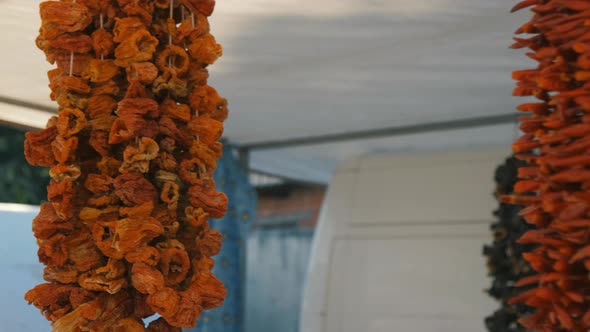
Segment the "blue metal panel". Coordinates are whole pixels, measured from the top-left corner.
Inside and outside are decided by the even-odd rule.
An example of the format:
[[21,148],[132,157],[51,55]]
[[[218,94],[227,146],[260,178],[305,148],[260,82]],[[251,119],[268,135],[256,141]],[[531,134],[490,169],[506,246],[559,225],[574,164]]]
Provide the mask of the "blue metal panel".
[[205,312],[199,320],[197,328],[189,331],[210,332],[241,332],[243,324],[243,294],[245,275],[245,238],[250,221],[254,218],[256,210],[256,192],[250,185],[246,174],[237,161],[229,144],[224,144],[223,156],[219,161],[215,177],[218,190],[226,193],[229,199],[228,212],[224,218],[210,221],[212,227],[220,231],[223,235],[222,251],[215,257],[216,264],[213,272],[224,284],[227,289],[228,294],[222,307]]
[[299,311],[303,292],[303,283],[306,275],[313,234],[312,230],[299,228],[296,222],[302,219],[294,216],[290,219],[280,223],[276,220],[263,226],[254,228],[248,236],[247,249],[247,276],[246,295],[245,332],[298,332]]
[[253,226],[251,222],[255,220],[256,196],[254,189],[249,185],[247,176],[238,163],[230,148],[226,145],[224,156],[219,163],[215,177],[219,191],[225,192],[229,198],[228,214],[223,218],[211,221],[212,226],[221,231],[224,237],[221,253],[215,257],[216,265],[213,272],[224,282],[228,291],[228,295],[222,307],[204,313],[199,322],[198,327],[189,331],[208,332],[298,332],[299,310],[311,245],[313,231],[308,229],[299,229],[298,221],[310,218],[309,214],[275,218],[258,222]]

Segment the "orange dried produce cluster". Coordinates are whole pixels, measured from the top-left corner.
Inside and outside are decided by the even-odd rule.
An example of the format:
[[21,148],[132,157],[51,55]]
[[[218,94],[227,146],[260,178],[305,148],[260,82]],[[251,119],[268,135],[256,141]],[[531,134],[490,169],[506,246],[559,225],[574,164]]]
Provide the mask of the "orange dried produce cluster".
[[[65,0],[43,2],[40,6],[42,24],[37,44],[45,53],[48,61],[58,67],[48,72],[52,97],[59,105],[58,115],[49,121],[46,130],[26,134],[25,153],[29,164],[50,167],[51,182],[48,187],[48,199],[33,222],[33,230],[39,246],[39,260],[46,265],[43,278],[48,282],[32,289],[24,297],[38,308],[53,325],[53,331],[176,331],[194,326],[202,311],[220,306],[226,294],[223,284],[210,272],[215,262],[210,258],[221,249],[221,233],[209,227],[207,219],[223,217],[227,206],[227,196],[216,191],[212,175],[222,151],[220,139],[227,114],[227,102],[207,83],[209,66],[222,54],[221,48],[210,33],[208,19],[215,4],[213,0]],[[155,314],[162,316],[145,328],[142,320]]]
[[517,30],[517,34],[530,34],[525,38],[515,38],[514,48],[528,48],[532,51],[526,55],[540,63],[537,68],[513,72],[513,76],[518,82],[513,95],[535,97],[537,101],[520,105],[518,109],[529,114],[520,118],[523,136],[512,145],[517,157],[528,162],[528,166],[518,170],[520,180],[515,186],[516,194],[504,197],[504,201],[527,206],[521,213],[527,222],[537,227],[523,234],[519,242],[537,245],[534,250],[523,255],[537,273],[518,282],[519,286],[532,285],[533,289],[524,292],[512,299],[510,303],[523,303],[535,308],[534,313],[520,319],[521,324],[532,330],[543,331],[590,331],[590,102],[590,1],[572,0],[527,0],[518,4],[513,10],[531,7],[533,18]]

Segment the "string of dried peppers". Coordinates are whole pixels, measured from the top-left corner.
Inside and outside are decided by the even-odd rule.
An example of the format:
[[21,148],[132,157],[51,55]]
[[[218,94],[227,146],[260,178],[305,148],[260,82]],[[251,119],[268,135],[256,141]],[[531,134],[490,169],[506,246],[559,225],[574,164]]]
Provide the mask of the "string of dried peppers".
[[513,72],[513,78],[518,81],[514,96],[534,96],[538,101],[520,105],[517,109],[530,114],[520,118],[523,136],[512,145],[517,157],[527,162],[529,166],[520,168],[518,173],[521,180],[515,186],[515,195],[505,196],[504,201],[527,206],[521,213],[528,223],[535,225],[536,229],[527,231],[519,240],[522,244],[534,244],[537,248],[523,255],[537,273],[518,282],[517,286],[533,285],[533,288],[511,299],[511,303],[524,303],[534,308],[534,313],[518,320],[527,328],[540,331],[590,331],[590,206],[590,105],[590,0],[526,0],[515,6],[513,11],[530,7],[534,14],[531,20],[517,30],[516,34],[533,34],[527,38],[515,38],[514,48],[528,48],[532,51],[526,55],[539,62],[538,68]]
[[[214,8],[214,0],[64,0],[42,2],[40,6],[42,25],[36,43],[45,53],[48,61],[58,67],[48,72],[52,97],[59,105],[58,115],[49,121],[46,130],[26,134],[25,151],[28,162],[37,166],[51,167],[47,203],[42,204],[39,215],[33,220],[33,230],[39,246],[39,260],[45,264],[44,277],[47,283],[36,286],[25,295],[26,300],[38,307],[53,326],[53,331],[177,331],[194,326],[201,312],[221,305],[226,293],[223,285],[210,271],[214,263],[210,257],[220,251],[221,234],[208,226],[208,218],[219,218],[226,212],[227,197],[216,191],[212,176],[221,153],[220,139],[227,114],[227,103],[207,82],[208,68],[223,52],[210,33],[208,19]],[[145,327],[142,320],[157,313],[162,317]]]

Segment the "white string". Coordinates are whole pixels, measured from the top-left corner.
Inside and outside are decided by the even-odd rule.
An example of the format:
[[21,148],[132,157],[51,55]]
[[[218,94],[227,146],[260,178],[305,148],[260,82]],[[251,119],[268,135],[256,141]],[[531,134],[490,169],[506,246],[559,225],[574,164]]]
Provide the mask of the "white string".
[[74,59],[74,53],[72,50],[70,56],[69,72],[69,76],[71,76],[73,75]]
[[[74,51],[71,51],[70,58],[69,72],[69,76],[71,76],[73,75],[74,59]],[[76,0],[72,0],[72,3],[76,3]]]
[[[173,21],[174,15],[174,0],[170,0],[170,4],[169,15],[170,19],[172,19]],[[170,54],[168,58],[168,67],[170,68],[174,67],[173,66],[172,54]],[[169,30],[168,39],[168,45],[171,46],[172,44],[172,32],[173,31]],[[168,92],[168,98],[170,98],[171,93],[169,89]]]
[[[193,12],[191,10],[190,13],[191,23],[193,30],[195,27],[195,16]],[[184,7],[182,7],[182,13],[183,21],[185,16],[184,11]],[[200,140],[200,136],[198,135],[195,136],[196,140],[198,141]],[[198,110],[195,110],[195,114],[198,118],[199,114]],[[185,47],[186,49],[186,44]]]
[[[170,0],[170,18],[173,19],[174,9],[174,0]],[[169,41],[168,46],[172,45],[172,31],[169,31]],[[168,65],[171,69],[172,67],[172,55],[170,55],[168,59]]]
[[[186,18],[185,8],[184,5],[181,5],[181,16],[183,24]],[[183,43],[183,47],[186,52],[187,48],[186,38]]]
[[[103,29],[104,29],[104,16],[101,12],[100,17],[100,28]],[[100,56],[101,61],[102,60],[104,60],[104,56],[102,53]]]
[[[174,0],[170,0],[170,18],[173,19],[174,7]],[[172,31],[169,31],[169,45],[173,44],[172,43]]]
[[[195,17],[193,12],[191,10],[191,19],[192,27],[194,30],[195,26]],[[199,110],[197,108],[195,111],[195,114],[198,118],[199,114]],[[199,138],[201,137],[197,136],[197,140],[201,139]]]

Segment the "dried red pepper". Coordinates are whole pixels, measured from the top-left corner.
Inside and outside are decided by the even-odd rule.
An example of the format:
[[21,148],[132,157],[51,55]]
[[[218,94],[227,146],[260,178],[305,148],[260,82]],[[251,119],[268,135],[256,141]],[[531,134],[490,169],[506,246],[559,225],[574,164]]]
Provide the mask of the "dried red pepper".
[[587,71],[590,67],[590,29],[588,24],[590,17],[590,2],[570,0],[527,0],[515,5],[513,11],[529,7],[533,13],[532,19],[517,30],[517,34],[534,34],[528,38],[515,38],[514,48],[527,47],[533,51],[527,55],[539,63],[537,68],[514,72],[513,76],[518,82],[513,95],[534,97],[541,101],[519,105],[518,110],[528,114],[520,119],[523,136],[512,145],[517,157],[527,162],[529,166],[519,169],[520,182],[515,185],[515,195],[504,197],[504,201],[528,206],[521,212],[527,222],[536,226],[535,230],[529,230],[520,238],[519,243],[535,245],[535,249],[523,255],[538,274],[520,281],[516,286],[535,286],[511,299],[510,303],[522,303],[534,308],[534,313],[520,319],[520,323],[529,329],[540,331],[569,331],[584,332],[590,330],[590,184],[590,119],[587,115],[590,97],[590,76]]

